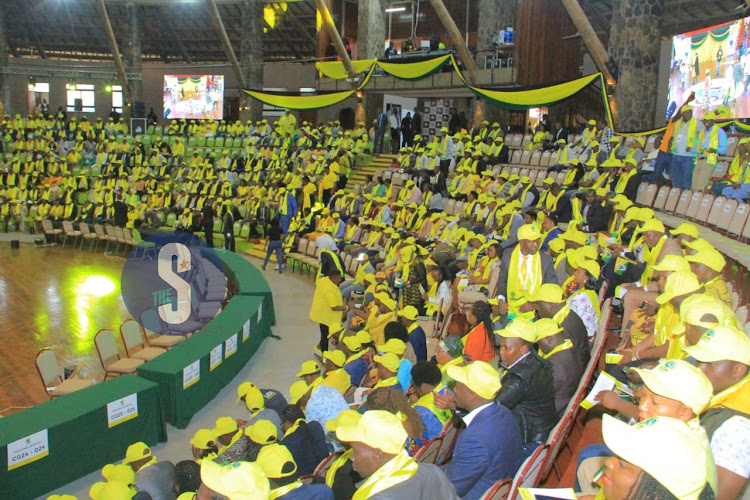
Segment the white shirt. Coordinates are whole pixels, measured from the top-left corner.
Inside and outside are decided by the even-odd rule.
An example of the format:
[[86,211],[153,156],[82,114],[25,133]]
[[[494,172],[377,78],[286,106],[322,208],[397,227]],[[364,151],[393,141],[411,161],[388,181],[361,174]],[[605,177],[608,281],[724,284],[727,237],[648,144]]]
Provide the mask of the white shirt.
[[745,478],[750,478],[750,420],[740,416],[734,416],[729,419],[717,429],[712,436],[710,443],[716,465],[726,469],[733,473]]
[[464,422],[466,425],[468,427],[477,415],[486,408],[491,405],[496,403],[492,402],[488,403],[476,408],[463,417]]

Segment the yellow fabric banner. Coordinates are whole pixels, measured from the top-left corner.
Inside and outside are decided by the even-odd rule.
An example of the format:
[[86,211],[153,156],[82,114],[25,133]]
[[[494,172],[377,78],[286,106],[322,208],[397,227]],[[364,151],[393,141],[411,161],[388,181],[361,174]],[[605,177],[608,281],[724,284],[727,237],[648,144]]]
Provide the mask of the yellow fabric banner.
[[[316,67],[321,75],[334,79],[344,79],[348,78],[348,75],[342,61],[330,61],[328,62],[317,62]],[[368,70],[377,62],[377,59],[371,59],[367,60],[360,60],[352,61],[353,67],[358,74]]]
[[567,82],[551,86],[528,90],[510,91],[497,91],[481,89],[476,87],[469,86],[470,89],[477,94],[506,109],[524,109],[545,106],[559,102],[577,93],[597,79],[600,78],[600,74],[591,75]]
[[333,93],[321,95],[300,96],[296,95],[289,96],[246,90],[242,89],[246,94],[266,104],[283,109],[304,110],[318,109],[336,104],[348,98],[354,94],[354,90]]
[[443,65],[452,55],[451,54],[420,62],[410,63],[389,63],[378,61],[377,64],[385,72],[399,79],[414,80],[426,77],[440,69]]

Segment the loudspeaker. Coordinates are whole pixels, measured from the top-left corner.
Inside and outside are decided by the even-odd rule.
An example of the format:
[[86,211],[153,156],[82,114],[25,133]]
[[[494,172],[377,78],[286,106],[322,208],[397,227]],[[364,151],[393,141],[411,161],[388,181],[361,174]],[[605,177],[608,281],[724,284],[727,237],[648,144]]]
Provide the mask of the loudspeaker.
[[145,101],[133,101],[133,107],[132,118],[146,118]]
[[20,241],[18,240],[11,240],[10,242],[12,250],[13,249],[19,249],[20,247]]

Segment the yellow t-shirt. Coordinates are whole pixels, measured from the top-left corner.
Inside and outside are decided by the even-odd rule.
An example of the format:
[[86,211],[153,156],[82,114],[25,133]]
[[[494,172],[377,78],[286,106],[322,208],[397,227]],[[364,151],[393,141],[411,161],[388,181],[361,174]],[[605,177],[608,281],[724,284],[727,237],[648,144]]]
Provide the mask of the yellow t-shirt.
[[342,316],[342,311],[333,311],[332,308],[343,305],[343,298],[339,287],[335,284],[327,277],[322,277],[317,283],[310,312],[309,317],[314,322],[326,325],[336,325],[340,323]]

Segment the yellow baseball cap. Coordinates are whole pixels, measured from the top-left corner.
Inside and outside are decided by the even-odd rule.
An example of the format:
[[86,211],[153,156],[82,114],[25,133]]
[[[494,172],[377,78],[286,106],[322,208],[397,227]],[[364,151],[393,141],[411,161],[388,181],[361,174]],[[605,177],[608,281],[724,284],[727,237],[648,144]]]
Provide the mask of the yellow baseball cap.
[[179,495],[176,500],[192,500],[196,497],[196,492],[184,492]]
[[527,240],[534,241],[539,240],[542,236],[538,226],[535,224],[525,224],[518,228],[517,235],[518,240]]
[[278,430],[275,424],[268,420],[262,419],[256,421],[245,429],[245,435],[257,444],[266,445],[272,443],[276,443],[278,440]]
[[509,338],[520,338],[528,342],[533,343],[536,341],[536,330],[534,325],[532,322],[520,317],[516,317],[505,328],[494,332],[502,337]]
[[684,235],[691,236],[695,238],[699,238],[699,231],[698,227],[690,223],[684,222],[686,223],[681,223],[678,227],[674,229],[669,231],[673,236]]
[[346,355],[342,352],[344,351],[337,350],[333,351],[327,351],[323,353],[323,358],[331,361],[336,367],[341,367],[345,364],[346,360]]
[[197,448],[205,450],[205,449],[209,449],[209,443],[213,443],[216,444],[217,439],[212,429],[199,429],[189,441],[191,445]]
[[562,289],[559,285],[552,283],[546,283],[548,284],[543,284],[533,293],[528,297],[528,301],[533,302],[537,302],[560,303],[564,302]]
[[389,340],[385,344],[377,345],[376,348],[378,352],[385,353],[392,353],[398,356],[402,356],[406,350],[406,346],[404,342],[399,339],[394,338]]
[[703,120],[714,120],[716,119],[716,115],[713,111],[709,111],[705,113],[702,119]]
[[730,360],[750,366],[750,340],[745,333],[735,328],[722,326],[716,327],[704,333],[696,344],[683,349],[687,354],[699,361],[708,363],[717,361]]
[[135,484],[135,472],[131,466],[126,464],[121,464],[117,465],[113,464],[106,464],[101,471],[102,476],[109,482],[121,482],[128,485],[132,485]]
[[508,180],[511,181],[516,181],[520,178],[518,174],[511,174]]
[[575,249],[576,254],[578,258],[583,260],[588,259],[594,260],[598,259],[598,254],[597,250],[594,246],[590,246],[586,245]]
[[77,497],[76,497],[72,495],[62,494],[64,495],[51,495],[46,499],[49,500],[77,500]]
[[645,221],[641,228],[641,232],[654,231],[662,233],[666,232],[665,231],[665,227],[663,223],[657,219],[650,219]]
[[320,374],[320,367],[315,360],[309,360],[304,362],[303,362],[299,371],[296,375],[297,377],[301,377],[309,375]]
[[[681,333],[685,332],[687,324],[709,329],[719,326],[731,326],[735,319],[734,312],[720,300],[706,294],[696,294],[687,298],[681,303],[679,313],[680,317],[680,321],[673,329],[673,333]],[[706,314],[711,314],[717,318],[718,323],[708,322],[701,321]]]
[[563,331],[563,329],[557,322],[557,321],[551,318],[542,318],[531,324],[535,327],[535,343],[542,339],[552,336]]
[[417,320],[419,315],[416,307],[412,306],[405,306],[398,314],[400,316],[413,321]]
[[293,475],[297,470],[297,466],[291,453],[286,446],[276,443],[262,447],[257,456],[256,463],[267,477],[271,479],[277,479],[287,477]]
[[310,386],[303,380],[299,380],[292,384],[290,388],[290,403],[295,404],[310,390]]
[[201,480],[204,485],[215,492],[225,496],[231,500],[254,500],[268,498],[270,491],[270,486],[268,480],[263,471],[257,464],[243,461],[234,462],[226,465],[220,465],[211,460],[203,460],[201,464]]
[[257,387],[253,387],[248,390],[245,396],[245,403],[246,407],[251,413],[255,413],[260,411],[265,408],[265,400],[263,395]]
[[238,396],[237,401],[238,402],[240,401],[242,397],[246,396],[249,391],[253,388],[257,387],[256,385],[251,382],[243,382],[238,386],[237,391]]
[[651,266],[651,269],[662,272],[663,271],[677,272],[678,271],[690,271],[690,266],[688,261],[683,256],[670,254],[665,256],[657,263]]
[[564,240],[558,237],[554,239],[549,242],[548,247],[554,252],[558,254],[565,250],[565,244]]
[[377,355],[373,356],[373,361],[376,363],[382,364],[383,366],[392,372],[398,372],[400,361],[397,355],[391,352],[388,352],[382,355]]
[[396,301],[389,296],[384,292],[376,295],[376,298],[386,307],[393,312],[396,308]]
[[450,378],[467,386],[467,388],[482,398],[492,400],[501,388],[501,384],[499,372],[488,363],[481,361],[476,361],[463,366],[452,366],[448,367],[447,374]]
[[236,432],[238,429],[238,425],[235,419],[228,417],[221,417],[216,420],[215,426],[213,430],[214,435],[218,437],[227,434]]
[[361,343],[356,336],[348,336],[343,339],[344,344],[350,351],[354,352],[358,352],[361,348]]
[[338,369],[327,373],[325,378],[321,382],[322,386],[330,387],[335,389],[343,395],[345,394],[352,384],[351,377],[344,369]]
[[693,365],[681,359],[662,360],[657,366],[652,369],[633,368],[639,374],[645,386],[657,395],[678,401],[691,408],[696,416],[701,414],[708,404],[713,394],[713,386],[704,373]]
[[706,265],[708,267],[717,272],[721,272],[724,268],[726,264],[726,261],[722,254],[716,250],[711,248],[712,249],[703,249],[694,254],[686,256],[686,260],[689,262],[693,262]]
[[353,426],[343,426],[337,428],[336,433],[339,440],[346,442],[358,442],[392,455],[398,454],[404,447],[408,435],[400,419],[395,415],[387,411],[379,410],[371,410],[365,412]]
[[642,469],[678,498],[682,500],[693,500],[698,499],[707,482],[707,458],[705,449],[692,430],[682,421],[666,417],[656,417],[631,425],[604,414],[602,428],[605,443],[618,456]]
[[94,500],[128,500],[132,498],[136,495],[137,491],[126,483],[115,481],[113,482],[97,482],[90,488],[89,493],[90,497]]
[[666,280],[664,288],[664,292],[656,297],[656,302],[661,305],[666,303],[676,297],[688,294],[694,292],[702,287],[702,285],[695,274],[689,271],[677,271],[669,275]]
[[354,428],[362,415],[355,410],[348,409],[343,411],[334,419],[330,419],[327,421],[325,426],[328,431],[337,432],[337,438],[339,429],[350,428],[348,429]]
[[697,238],[692,241],[685,241],[683,242],[685,246],[697,252],[698,251],[706,249],[714,249],[713,245],[706,240],[702,238]]
[[588,242],[589,235],[581,231],[573,229],[574,230],[569,230],[560,234],[559,237],[563,240],[572,242],[577,243],[581,245],[586,245]]
[[371,343],[372,342],[372,338],[369,333],[365,330],[361,330],[356,333],[356,337],[357,339],[362,345]]
[[129,464],[152,456],[151,449],[143,442],[138,442],[129,446],[126,451],[126,456],[124,460],[123,459],[123,464]]

